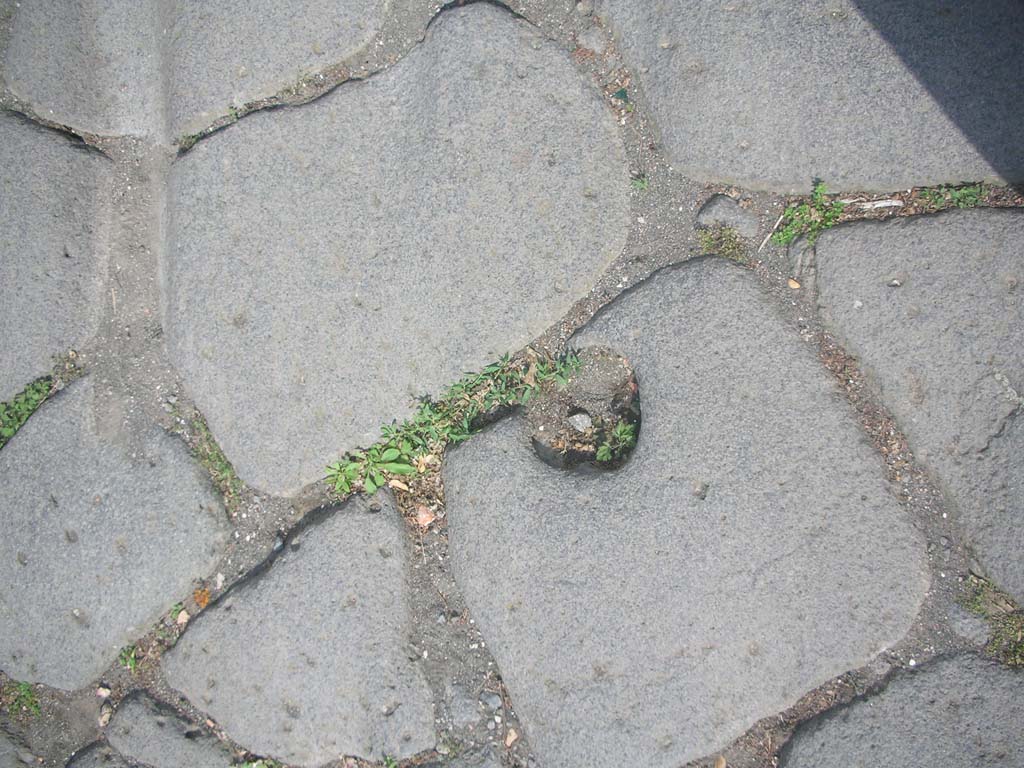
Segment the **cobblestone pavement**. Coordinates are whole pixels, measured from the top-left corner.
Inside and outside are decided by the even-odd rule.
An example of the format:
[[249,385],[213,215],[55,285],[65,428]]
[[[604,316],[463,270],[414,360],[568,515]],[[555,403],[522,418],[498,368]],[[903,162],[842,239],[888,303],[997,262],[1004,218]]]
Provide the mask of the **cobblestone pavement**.
[[[738,0],[730,3],[537,0],[440,4],[423,0],[19,0],[0,3],[0,767],[428,766],[432,768],[1024,767],[1024,198],[1014,184],[1024,182],[1024,10],[1019,3]],[[534,411],[602,396],[570,351],[610,349],[634,370],[626,438],[582,408],[569,409],[559,461],[521,408],[492,402],[418,446],[374,453],[383,475],[354,477],[355,494],[325,482],[329,464],[356,460],[390,426],[466,404],[505,375]]]

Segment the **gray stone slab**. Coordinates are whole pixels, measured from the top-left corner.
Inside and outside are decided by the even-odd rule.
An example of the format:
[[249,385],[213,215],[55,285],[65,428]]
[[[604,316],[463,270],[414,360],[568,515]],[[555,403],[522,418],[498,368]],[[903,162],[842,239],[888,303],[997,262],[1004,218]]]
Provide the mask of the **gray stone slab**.
[[451,453],[445,469],[453,573],[500,669],[535,753],[544,765],[673,767],[720,749],[763,718],[791,706],[802,694],[848,669],[859,667],[904,636],[928,586],[922,543],[886,485],[882,465],[813,353],[781,319],[750,273],[719,260],[702,260],[660,273],[601,313],[573,343],[609,345],[632,360],[639,380],[643,414],[638,446],[626,466],[611,473],[558,471],[536,459],[519,417],[504,421]]
[[105,744],[100,743],[80,751],[68,764],[67,768],[133,768],[117,752]]
[[756,237],[759,226],[757,214],[743,208],[732,198],[723,194],[717,194],[710,198],[700,209],[697,219],[698,225],[705,227],[723,226],[735,229],[740,235],[749,239]]
[[873,768],[890,765],[905,768],[1020,768],[1024,761],[1024,675],[972,656],[934,662],[917,671],[906,673],[890,682],[883,692],[821,717],[799,728],[783,755],[782,768]]
[[205,3],[188,0],[49,0],[45,2],[23,2],[17,7],[4,63],[7,85],[46,117],[92,133],[149,135],[164,138],[198,130],[228,113],[228,108],[274,93],[297,82],[301,75],[338,63],[367,44],[379,29],[386,5],[385,0],[300,0],[296,2],[233,0]]
[[932,2],[894,3],[883,0],[856,0],[775,2],[768,0],[728,3],[603,0],[601,6],[641,84],[663,139],[677,166],[689,176],[787,192],[809,192],[812,177],[822,177],[833,189],[897,189],[917,185],[993,179],[1024,179],[1024,105],[1018,94],[1024,71],[1020,42],[1024,37],[1024,6],[1014,0],[948,5]]
[[1020,601],[1024,600],[1024,422],[1024,227],[1024,216],[1019,212],[977,210],[880,224],[864,223],[827,232],[817,243],[819,298],[826,320],[876,383],[917,457],[933,470],[955,504],[960,521],[988,573]]
[[24,750],[19,749],[15,743],[10,740],[3,732],[0,732],[0,768],[24,768],[25,764],[21,761],[19,756]]
[[119,707],[106,732],[107,741],[120,753],[155,768],[224,768],[232,763],[232,754],[214,737],[160,707],[145,695],[140,694],[130,698]]
[[9,87],[43,116],[81,131],[101,134],[158,134],[163,131],[164,113],[162,46],[158,15],[161,0],[34,0],[17,4],[4,64],[4,76]]
[[53,357],[85,342],[95,332],[103,276],[106,269],[106,256],[99,233],[104,215],[104,198],[110,163],[54,131],[44,129],[10,113],[0,112],[0,317],[0,400],[7,400],[34,379],[52,371]]
[[4,478],[4,493],[0,495],[0,513],[5,533],[0,542],[0,642],[0,668],[17,679],[42,682],[62,689],[78,689],[96,678],[116,658],[119,648],[142,635],[168,606],[188,592],[192,579],[206,574],[214,566],[218,544],[226,537],[226,516],[211,487],[180,441],[155,427],[129,447],[111,431],[106,409],[95,408],[92,382],[88,379],[76,383],[42,407],[0,453],[0,477]]
[[433,713],[430,693],[418,667],[407,656],[408,593],[405,578],[406,547],[403,525],[390,498],[380,495],[384,511],[372,514],[363,499],[354,499],[326,520],[303,532],[266,572],[228,595],[224,601],[198,618],[164,661],[169,682],[217,720],[236,741],[255,752],[300,765],[318,765],[348,754],[379,760],[382,756],[405,757],[434,746]]
[[364,82],[351,83],[304,107],[254,115],[198,144],[171,170],[165,310],[169,349],[218,440],[242,477],[260,489],[287,494],[324,475],[323,465],[344,451],[376,440],[379,425],[410,413],[413,396],[437,391],[455,378],[527,343],[561,316],[621,250],[627,230],[629,181],[612,116],[563,51],[500,9],[483,4],[444,13],[431,27],[424,43],[394,67]]

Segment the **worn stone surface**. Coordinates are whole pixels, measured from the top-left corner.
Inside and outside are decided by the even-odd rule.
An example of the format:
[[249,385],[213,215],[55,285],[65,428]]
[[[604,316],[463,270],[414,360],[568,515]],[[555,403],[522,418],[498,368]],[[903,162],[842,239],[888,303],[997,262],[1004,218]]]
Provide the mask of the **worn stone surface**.
[[169,682],[214,718],[239,742],[253,751],[302,765],[318,765],[346,754],[379,759],[385,754],[404,757],[434,746],[433,715],[430,694],[418,668],[406,656],[408,608],[404,568],[406,557],[403,527],[391,499],[381,494],[383,512],[368,513],[365,500],[354,499],[327,519],[303,532],[265,573],[230,593],[220,604],[198,618],[164,661]]
[[201,142],[175,166],[170,183],[165,315],[170,351],[213,431],[242,477],[267,492],[289,493],[322,476],[324,464],[344,451],[377,439],[379,425],[410,413],[413,396],[432,391],[530,340],[561,316],[621,249],[627,228],[629,183],[611,115],[561,50],[504,11],[482,4],[446,12],[431,27],[424,43],[391,69],[364,82],[348,84],[304,107],[255,115]]
[[1016,768],[1024,763],[1024,675],[979,658],[968,656],[935,662],[917,671],[905,673],[889,683],[884,691],[819,718],[798,729],[783,755],[782,768],[871,768],[888,765],[910,768]]
[[702,260],[660,273],[604,310],[572,343],[610,346],[633,361],[643,394],[643,429],[632,460],[617,472],[564,472],[545,465],[533,454],[521,417],[502,422],[451,453],[445,469],[453,573],[495,658],[538,758],[544,765],[675,766],[723,747],[757,721],[794,703],[804,692],[866,661],[901,638],[913,619],[928,583],[920,540],[884,482],[882,466],[812,352],[782,322],[750,273],[719,260]]
[[0,496],[0,515],[5,531],[0,544],[0,644],[0,668],[14,677],[68,690],[89,683],[115,659],[119,648],[143,634],[164,609],[187,592],[192,579],[204,575],[214,565],[217,546],[225,537],[226,517],[210,486],[181,441],[156,428],[129,444],[116,430],[117,415],[100,406],[90,379],[77,382],[41,408],[0,453],[0,472],[6,490]]
[[114,750],[105,744],[100,743],[83,750],[69,762],[67,768],[131,768],[128,763]]
[[53,357],[85,342],[95,330],[106,257],[101,241],[104,190],[109,171],[109,162],[56,132],[44,129],[12,114],[0,111],[0,246],[0,388],[0,400],[7,400],[34,379],[53,369]]
[[872,377],[909,440],[915,455],[932,469],[955,502],[961,522],[987,572],[1019,601],[1024,600],[1024,429],[1021,416],[1024,403],[1024,216],[1019,212],[977,210],[882,224],[859,224],[826,233],[817,243],[819,294],[824,316]]
[[23,2],[16,8],[4,66],[6,79],[12,90],[48,118],[91,133],[147,135],[165,139],[204,127],[229,109],[296,83],[300,76],[339,62],[369,42],[379,28],[385,0],[260,2],[258,10],[245,0],[200,4],[186,0],[54,0],[47,2]]
[[749,239],[754,238],[758,234],[759,222],[756,214],[741,207],[738,202],[726,195],[716,194],[707,201],[700,209],[697,219],[698,225],[705,227],[724,226],[733,228],[742,236]]
[[0,768],[23,768],[24,764],[20,761],[19,757],[20,749],[0,731]]
[[109,743],[123,755],[129,756],[138,762],[158,768],[223,768],[231,763],[232,755],[217,739],[171,713],[162,710],[150,699],[143,695],[135,695],[120,705],[105,734]]
[[765,0],[728,4],[603,0],[601,6],[639,79],[666,146],[680,169],[693,177],[789,192],[809,192],[812,178],[821,177],[834,189],[896,189],[910,186],[997,178],[1024,179],[1024,106],[1017,95],[1024,71],[1018,43],[1024,34],[1024,6],[1012,0],[981,4],[893,3],[882,0],[841,0],[824,5],[814,0],[780,3]]

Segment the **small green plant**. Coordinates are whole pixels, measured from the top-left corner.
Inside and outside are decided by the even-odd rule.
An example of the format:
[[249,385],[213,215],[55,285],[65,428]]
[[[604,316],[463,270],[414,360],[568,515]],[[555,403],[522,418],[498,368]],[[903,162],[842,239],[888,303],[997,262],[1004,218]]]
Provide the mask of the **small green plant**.
[[134,673],[137,667],[139,659],[139,648],[135,645],[130,645],[122,648],[119,654],[118,659],[119,664]]
[[197,415],[190,421],[194,433],[193,450],[196,457],[207,470],[216,485],[223,495],[229,508],[235,507],[239,502],[243,485],[233,467],[217,443],[204,419]]
[[3,694],[4,706],[9,715],[13,715],[26,713],[33,716],[40,714],[41,708],[34,690],[30,682],[14,681],[5,687]]
[[481,428],[481,418],[502,408],[527,402],[540,385],[550,381],[563,388],[581,363],[575,353],[570,352],[554,360],[538,360],[532,365],[511,361],[508,355],[477,373],[469,373],[449,387],[436,402],[423,398],[414,415],[400,424],[396,423],[382,427],[380,440],[368,449],[349,452],[339,461],[328,465],[326,479],[336,493],[345,496],[358,489],[369,495],[388,482],[389,476],[415,475],[423,469],[425,456],[439,453],[445,445],[463,442]]
[[634,189],[641,191],[647,190],[649,186],[649,180],[644,176],[642,175],[631,178],[631,183]]
[[383,759],[383,763],[386,768],[398,768],[398,763],[394,758],[389,755],[384,754]]
[[32,382],[8,402],[0,402],[0,449],[4,446],[17,432],[50,395],[53,390],[53,376],[44,376]]
[[280,768],[280,763],[272,759],[263,758],[253,761],[248,761],[240,764],[237,768]]
[[744,241],[734,228],[717,224],[711,227],[698,230],[697,235],[702,254],[715,254],[742,263],[746,261]]
[[170,611],[170,617],[173,621],[177,621],[178,617],[184,609],[183,603],[179,602],[173,605]]
[[985,650],[991,656],[1011,667],[1024,667],[1024,611],[1015,605],[1010,597],[999,590],[987,580],[972,574],[969,579],[970,591],[964,601],[964,606],[969,610],[983,617],[990,623],[990,637]]
[[921,195],[933,206],[937,208],[944,208],[954,206],[961,209],[976,207],[981,204],[987,191],[984,184],[974,184],[955,187],[943,186],[936,188],[922,190]]
[[620,421],[610,430],[605,433],[604,440],[597,450],[595,458],[599,462],[606,463],[619,460],[636,445],[636,425]]
[[824,182],[816,181],[810,199],[789,205],[784,211],[780,227],[772,236],[772,241],[778,245],[788,245],[801,235],[806,236],[809,243],[813,244],[822,232],[838,223],[846,205],[841,200],[829,200]]

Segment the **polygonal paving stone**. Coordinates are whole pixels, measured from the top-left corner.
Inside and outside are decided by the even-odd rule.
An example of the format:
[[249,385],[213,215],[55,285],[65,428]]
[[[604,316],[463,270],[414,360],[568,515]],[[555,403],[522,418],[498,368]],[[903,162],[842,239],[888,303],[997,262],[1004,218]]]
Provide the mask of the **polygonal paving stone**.
[[150,0],[54,0],[20,4],[14,16],[4,73],[12,90],[50,118],[86,131],[104,134],[179,134],[199,129],[227,113],[229,108],[275,92],[298,81],[302,74],[336,63],[368,43],[378,29],[385,6],[384,0],[347,0],[341,4],[327,0],[259,0],[222,0],[216,3]]
[[897,189],[911,186],[997,178],[1024,179],[1024,107],[1018,93],[1024,70],[1019,41],[1024,37],[1024,6],[1014,0],[963,4],[893,3],[882,0],[797,0],[781,3],[768,0],[728,3],[603,0],[602,6],[644,90],[666,146],[684,172],[695,177],[783,191],[808,191],[815,176],[837,189]]
[[24,764],[20,759],[21,750],[0,731],[0,768],[24,768]]
[[611,115],[562,50],[498,8],[481,4],[443,14],[432,26],[424,43],[395,67],[364,82],[351,83],[304,107],[254,115],[198,144],[172,171],[165,300],[169,348],[218,440],[242,477],[261,489],[288,494],[323,475],[323,465],[342,451],[377,439],[379,425],[410,413],[412,399],[527,343],[561,316],[620,251],[627,231],[628,177]]
[[215,563],[216,550],[226,535],[226,517],[209,483],[180,440],[154,427],[130,447],[112,434],[105,413],[95,407],[92,380],[75,383],[36,413],[0,453],[0,472],[6,490],[0,496],[0,513],[5,533],[0,542],[0,640],[0,667],[13,677],[71,690],[91,682],[115,659],[119,648],[142,635],[167,607],[186,593],[193,578],[204,575]]
[[68,764],[67,768],[132,768],[126,760],[106,744],[100,743],[80,751]]
[[1019,600],[1024,599],[1024,423],[1024,213],[980,210],[948,213],[939,216],[845,226],[825,234],[817,243],[819,298],[826,319],[872,377],[918,458],[931,468],[955,502],[961,522],[988,573]]
[[762,718],[791,706],[802,694],[844,671],[861,666],[904,635],[928,586],[922,543],[886,485],[882,466],[812,351],[783,323],[748,271],[716,260],[703,260],[660,273],[604,310],[572,343],[609,346],[630,358],[639,379],[643,417],[638,446],[628,464],[614,472],[565,472],[551,468],[534,456],[521,418],[506,420],[451,453],[445,468],[453,572],[491,649],[537,755],[545,766],[676,766],[721,748]]
[[53,369],[53,357],[85,342],[95,330],[100,308],[99,296],[106,265],[105,251],[99,246],[97,233],[103,224],[103,194],[111,166],[104,158],[54,131],[44,129],[8,112],[0,112],[0,241],[0,381],[0,400],[7,400],[34,379]]
[[119,707],[106,732],[107,739],[114,748],[138,762],[157,768],[224,768],[232,762],[232,755],[217,739],[177,717],[174,713],[162,710],[149,697],[139,694],[130,698]]
[[884,691],[823,716],[799,728],[783,754],[782,768],[875,768],[881,765],[907,768],[1019,768],[1024,762],[1024,675],[972,656],[934,662],[916,671],[905,673],[888,684]]
[[369,512],[365,500],[358,498],[300,535],[266,572],[229,594],[220,604],[200,616],[164,661],[169,682],[217,720],[235,740],[253,751],[302,765],[317,765],[348,754],[380,759],[384,754],[404,757],[434,746],[433,713],[430,694],[417,666],[407,658],[408,595],[404,568],[406,559],[403,525],[390,498],[380,493],[383,512]]

